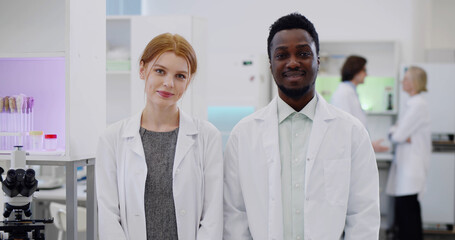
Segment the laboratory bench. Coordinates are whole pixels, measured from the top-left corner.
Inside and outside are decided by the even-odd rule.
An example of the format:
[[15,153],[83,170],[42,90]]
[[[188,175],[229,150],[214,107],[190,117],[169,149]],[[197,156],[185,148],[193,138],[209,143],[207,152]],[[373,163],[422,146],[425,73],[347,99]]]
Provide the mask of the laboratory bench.
[[[71,160],[56,157],[32,156],[34,157],[27,156],[26,164],[29,166],[31,165],[52,166],[64,166],[66,175],[65,179],[65,188],[50,190],[44,190],[41,192],[35,192],[35,196],[42,199],[61,198],[63,197],[66,203],[67,219],[67,239],[77,239],[77,212],[78,200],[85,198],[81,193],[85,192],[85,197],[87,212],[86,220],[87,228],[87,239],[97,239],[96,224],[96,212],[95,183],[95,159],[91,158],[78,160]],[[86,189],[84,190],[78,187],[77,174],[77,167],[86,166],[87,170]],[[9,156],[0,155],[0,161],[9,161]],[[45,160],[46,158],[51,160]]]

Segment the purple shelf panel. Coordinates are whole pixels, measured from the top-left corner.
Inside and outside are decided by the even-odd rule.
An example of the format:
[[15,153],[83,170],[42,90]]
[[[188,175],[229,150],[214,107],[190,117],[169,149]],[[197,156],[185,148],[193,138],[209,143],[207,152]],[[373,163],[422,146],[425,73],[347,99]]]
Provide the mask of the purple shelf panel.
[[57,134],[58,140],[58,148],[65,149],[65,57],[49,57],[47,58],[0,58],[0,97],[24,94],[28,96],[34,97],[34,130],[39,130],[44,131],[44,134]]

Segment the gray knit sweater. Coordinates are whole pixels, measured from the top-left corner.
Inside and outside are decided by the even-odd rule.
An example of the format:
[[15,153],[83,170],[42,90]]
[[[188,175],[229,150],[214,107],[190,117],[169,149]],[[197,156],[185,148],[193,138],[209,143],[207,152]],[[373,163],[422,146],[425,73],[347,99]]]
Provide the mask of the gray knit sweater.
[[178,239],[176,219],[175,209],[173,195],[173,179],[172,175],[175,152],[178,132],[178,128],[170,132],[155,132],[147,130],[141,127],[140,132],[142,141],[148,170],[147,175],[144,198],[147,235],[147,239],[152,240],[165,239],[167,240]]

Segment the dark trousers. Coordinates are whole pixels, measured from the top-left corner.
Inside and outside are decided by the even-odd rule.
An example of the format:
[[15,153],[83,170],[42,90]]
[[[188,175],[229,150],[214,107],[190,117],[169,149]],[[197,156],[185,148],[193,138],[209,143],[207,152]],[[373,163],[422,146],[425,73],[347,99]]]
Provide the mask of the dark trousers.
[[398,229],[398,240],[422,240],[422,228],[421,211],[419,202],[416,195],[411,195],[405,196],[395,197],[395,225]]

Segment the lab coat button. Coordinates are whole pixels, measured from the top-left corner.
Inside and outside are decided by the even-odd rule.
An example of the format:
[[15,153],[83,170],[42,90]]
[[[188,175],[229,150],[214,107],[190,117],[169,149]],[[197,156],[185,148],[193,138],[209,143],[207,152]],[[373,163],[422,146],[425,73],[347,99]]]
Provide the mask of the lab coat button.
[[298,209],[294,212],[297,214],[300,214],[301,213],[300,209]]
[[306,201],[309,201],[309,197],[306,197]]
[[299,240],[301,239],[300,235],[297,235],[296,239]]
[[310,158],[307,158],[307,161],[310,161]]
[[301,185],[297,183],[296,185],[295,183],[295,188],[299,188],[300,186]]
[[298,133],[296,133],[295,135],[297,138],[298,134]]

